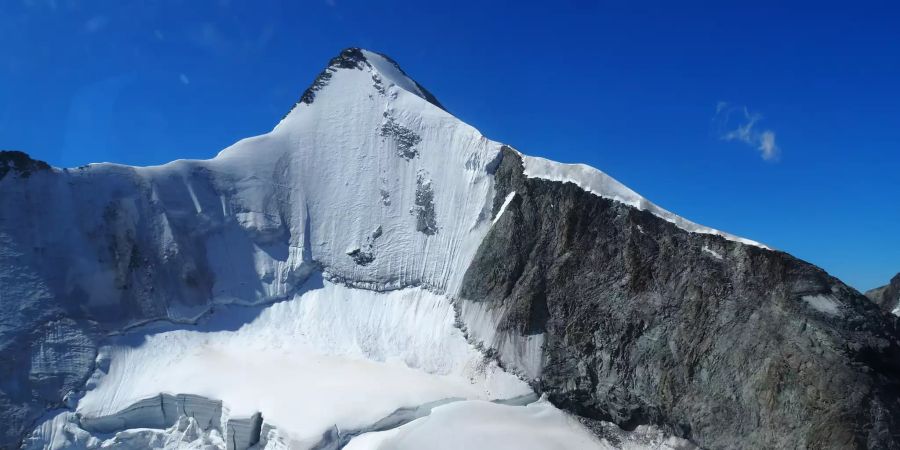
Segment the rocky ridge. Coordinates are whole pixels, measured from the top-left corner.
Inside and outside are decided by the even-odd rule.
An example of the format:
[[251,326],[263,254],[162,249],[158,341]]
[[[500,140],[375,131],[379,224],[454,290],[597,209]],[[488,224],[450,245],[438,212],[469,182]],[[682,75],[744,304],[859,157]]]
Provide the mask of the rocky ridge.
[[864,294],[874,302],[883,310],[890,313],[896,314],[900,313],[900,272],[892,278],[888,284],[868,291]]

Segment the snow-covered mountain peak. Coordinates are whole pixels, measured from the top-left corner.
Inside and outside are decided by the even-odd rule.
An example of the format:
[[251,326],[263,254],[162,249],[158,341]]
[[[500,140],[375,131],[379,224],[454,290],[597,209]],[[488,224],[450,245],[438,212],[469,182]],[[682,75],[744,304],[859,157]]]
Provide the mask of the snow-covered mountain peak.
[[[225,200],[228,211],[237,211],[240,227],[252,234],[283,238],[306,261],[319,267],[334,279],[378,290],[423,285],[440,292],[453,291],[465,266],[489,226],[492,189],[491,165],[500,155],[501,144],[486,139],[478,131],[444,111],[432,95],[405,74],[391,58],[361,49],[346,49],[333,59],[292,110],[269,134],[241,140],[211,160],[184,164],[187,168],[199,166],[213,174],[217,184],[237,193]],[[198,209],[206,210],[223,201],[212,200],[208,207],[200,200]]]
[[[650,418],[672,430],[716,444],[718,437],[745,434],[742,417],[783,417],[800,407],[852,412],[873,378],[846,370],[817,384],[808,397],[791,396],[775,410],[760,408],[758,398],[773,398],[771,384],[744,370],[781,351],[784,342],[797,343],[799,362],[815,369],[852,366],[829,349],[863,348],[866,359],[883,349],[864,346],[884,339],[840,327],[866,320],[887,331],[850,289],[788,255],[756,248],[759,244],[695,224],[662,209],[596,168],[529,157],[490,139],[454,116],[387,56],[353,47],[334,57],[290,113],[269,133],[241,140],[208,161],[180,160],[151,168],[102,164],[56,170],[19,152],[0,152],[0,212],[0,270],[0,354],[0,370],[13,382],[0,385],[0,424],[0,449],[18,444],[30,429],[25,448],[195,448],[424,448],[442,429],[444,448],[642,448],[668,448],[661,430],[651,443],[640,430],[633,434],[592,419],[589,424],[616,445],[595,439],[582,423],[556,410],[553,403],[632,426]],[[734,412],[707,429],[690,425],[712,423],[694,403]],[[799,432],[792,443],[753,441],[751,447],[795,447],[807,443]],[[806,422],[786,421],[788,433],[805,430]],[[699,367],[711,381],[681,376]],[[486,445],[483,433],[496,431],[498,445]],[[660,370],[662,377],[645,377],[647,367]],[[734,400],[735,383],[748,396]],[[548,397],[536,402],[535,386]],[[878,413],[888,407],[861,405]],[[781,430],[769,424],[767,437]]]
[[[402,123],[420,124],[429,117],[434,119],[432,125],[438,128],[459,126],[470,127],[445,111],[443,107],[432,94],[405,73],[398,63],[384,54],[358,48],[348,48],[333,58],[303,95],[295,107],[276,128],[276,132],[289,128],[296,130],[304,126],[286,124],[305,121],[302,110],[313,109],[314,104],[327,103],[326,109],[335,110],[333,103],[346,102],[349,106],[340,114],[307,113],[317,121],[324,116],[344,123],[366,113],[384,117],[379,133],[393,135],[400,154],[409,159],[419,154],[415,148],[419,138],[413,128]],[[729,240],[768,249],[763,244],[689,221],[658,206],[599,170],[582,164],[565,164],[517,153],[523,158],[525,176],[563,182],[571,182],[588,192],[649,212],[689,232],[717,235]],[[401,93],[410,94],[406,101],[397,98]],[[369,105],[377,106],[375,110],[363,111]],[[381,97],[383,105],[376,100]]]
[[292,111],[296,110],[301,104],[310,105],[316,100],[317,94],[331,84],[335,74],[345,70],[357,70],[369,74],[370,78],[359,78],[362,82],[360,88],[371,89],[383,95],[389,89],[394,86],[411,93],[442,109],[444,108],[437,99],[423,87],[405,73],[396,61],[383,54],[355,47],[351,47],[343,50],[336,56],[330,60],[326,67],[303,93]]

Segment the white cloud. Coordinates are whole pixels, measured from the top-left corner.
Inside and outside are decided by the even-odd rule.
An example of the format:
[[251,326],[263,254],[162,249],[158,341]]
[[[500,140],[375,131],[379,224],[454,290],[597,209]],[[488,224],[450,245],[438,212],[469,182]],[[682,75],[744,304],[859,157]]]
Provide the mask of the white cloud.
[[725,102],[718,102],[716,109],[715,121],[719,138],[726,141],[736,141],[741,142],[759,151],[762,158],[767,161],[777,161],[780,154],[780,149],[777,144],[775,132],[769,129],[761,129],[756,125],[763,119],[760,114],[752,113],[745,107],[738,107]]
[[779,149],[775,142],[775,133],[769,130],[765,130],[760,136],[760,144],[758,148],[761,152],[763,159],[770,160],[777,158],[779,151]]

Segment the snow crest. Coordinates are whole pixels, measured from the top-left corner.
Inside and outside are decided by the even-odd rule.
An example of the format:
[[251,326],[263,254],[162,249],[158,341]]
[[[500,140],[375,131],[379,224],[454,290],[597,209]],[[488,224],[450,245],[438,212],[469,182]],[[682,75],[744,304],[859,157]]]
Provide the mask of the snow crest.
[[692,222],[662,208],[649,201],[613,178],[598,169],[582,164],[565,164],[538,157],[522,155],[525,173],[527,177],[544,179],[552,181],[573,183],[583,190],[598,196],[616,201],[653,214],[669,222],[686,231],[697,233],[717,235],[729,240],[768,249],[765,245],[754,241],[733,235]]

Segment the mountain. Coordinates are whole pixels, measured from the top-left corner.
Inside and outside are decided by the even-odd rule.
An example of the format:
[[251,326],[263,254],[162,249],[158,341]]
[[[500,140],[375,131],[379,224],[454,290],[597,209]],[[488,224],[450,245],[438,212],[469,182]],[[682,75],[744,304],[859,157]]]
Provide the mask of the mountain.
[[763,245],[692,223],[660,208],[596,169],[533,158],[489,139],[456,118],[388,57],[353,47],[335,56],[271,133],[240,141],[207,161],[181,160],[153,168],[98,164],[59,170],[16,153],[2,153],[0,190],[0,390],[0,446],[32,448],[486,448],[895,448],[900,425],[900,343],[896,321],[854,290],[814,266]]
[[890,280],[889,284],[868,291],[864,294],[882,309],[895,315],[900,314],[900,272]]

